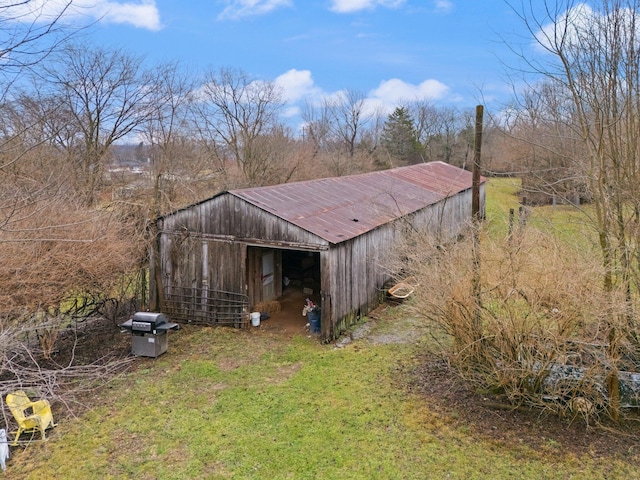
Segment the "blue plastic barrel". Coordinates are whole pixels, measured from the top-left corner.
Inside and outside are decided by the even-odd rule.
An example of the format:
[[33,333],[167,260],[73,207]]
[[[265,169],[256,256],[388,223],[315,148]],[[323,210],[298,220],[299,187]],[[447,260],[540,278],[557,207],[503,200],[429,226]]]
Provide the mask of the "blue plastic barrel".
[[318,333],[320,332],[321,320],[321,312],[308,312],[307,315],[308,321],[309,319],[310,331],[312,333]]

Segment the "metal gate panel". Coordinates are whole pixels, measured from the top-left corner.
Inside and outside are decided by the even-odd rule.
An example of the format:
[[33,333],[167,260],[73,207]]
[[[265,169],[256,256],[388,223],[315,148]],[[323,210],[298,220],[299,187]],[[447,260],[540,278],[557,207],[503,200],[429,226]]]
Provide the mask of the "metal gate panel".
[[173,320],[184,323],[207,325],[229,325],[239,328],[249,326],[249,300],[247,295],[219,290],[187,287],[174,287],[165,289],[164,296],[164,307],[162,311]]

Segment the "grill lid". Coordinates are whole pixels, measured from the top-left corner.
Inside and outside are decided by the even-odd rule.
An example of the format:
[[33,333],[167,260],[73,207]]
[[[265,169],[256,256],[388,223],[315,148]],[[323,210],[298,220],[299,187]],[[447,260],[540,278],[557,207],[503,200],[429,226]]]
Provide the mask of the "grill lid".
[[133,315],[133,317],[120,325],[120,327],[130,331],[143,332],[161,332],[180,328],[178,324],[169,322],[164,314],[152,312],[138,312]]
[[150,312],[146,312],[142,311],[143,312],[137,312],[134,314],[132,319],[134,322],[149,323],[158,325],[167,322],[167,319],[165,315],[161,313]]

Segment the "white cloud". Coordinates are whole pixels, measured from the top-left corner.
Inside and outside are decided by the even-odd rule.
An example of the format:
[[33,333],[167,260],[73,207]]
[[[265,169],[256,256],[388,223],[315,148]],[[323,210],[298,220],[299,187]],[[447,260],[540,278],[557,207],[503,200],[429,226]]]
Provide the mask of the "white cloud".
[[50,22],[62,15],[62,19],[66,21],[80,20],[89,18],[94,20],[122,24],[129,24],[139,28],[158,30],[162,28],[159,12],[154,0],[142,0],[138,2],[121,2],[106,0],[74,0],[71,4],[66,0],[33,0],[28,2],[19,2],[12,6],[4,8],[0,11],[0,17],[13,21],[43,23]]
[[379,6],[389,8],[396,8],[404,4],[406,0],[332,0],[331,10],[337,13],[351,13],[363,10],[373,9]]
[[275,78],[275,83],[283,92],[285,102],[290,103],[294,103],[306,97],[310,97],[322,95],[321,91],[314,84],[310,70],[300,70],[292,69]]
[[288,105],[290,106],[286,106],[282,112],[282,116],[285,118],[295,118],[299,117],[301,113],[301,109],[299,106],[295,105]]
[[[458,100],[457,96],[452,97],[448,86],[435,79],[428,79],[416,85],[395,78],[388,80],[382,81],[378,87],[368,93],[363,104],[363,114],[368,115],[388,115],[397,107],[407,103],[422,100],[439,100],[445,97],[449,100]],[[348,92],[343,90],[328,92],[315,84],[311,71],[292,69],[277,77],[274,82],[282,91],[285,102],[284,117],[293,118],[299,117],[304,103],[316,107],[341,101]]]
[[218,16],[218,20],[231,19],[239,19],[244,17],[262,15],[266,14],[280,7],[289,7],[293,5],[292,0],[226,0],[227,5]]
[[638,43],[637,11],[629,8],[617,8],[608,12],[596,11],[586,3],[577,3],[571,8],[558,16],[554,21],[543,26],[535,35],[538,49],[555,51],[560,48],[566,51],[573,48],[582,49],[584,45],[596,45],[605,44],[611,40],[606,39],[614,28],[620,37],[622,44],[628,44],[632,42]]
[[452,1],[448,0],[437,0],[433,3],[435,3],[435,9],[436,13],[440,13],[445,14],[450,13],[453,9],[454,6]]
[[381,104],[395,106],[401,105],[404,102],[409,102],[419,100],[437,100],[443,98],[449,91],[449,87],[437,80],[431,79],[426,80],[417,85],[411,84],[398,79],[391,79],[381,82],[379,87],[370,93],[370,97],[379,101]]
[[129,3],[120,3],[107,1],[105,2],[94,2],[98,11],[102,9],[101,19],[107,22],[121,24],[130,24],[138,28],[144,28],[150,30],[160,30],[162,27],[158,10],[154,0],[143,0],[141,4]]

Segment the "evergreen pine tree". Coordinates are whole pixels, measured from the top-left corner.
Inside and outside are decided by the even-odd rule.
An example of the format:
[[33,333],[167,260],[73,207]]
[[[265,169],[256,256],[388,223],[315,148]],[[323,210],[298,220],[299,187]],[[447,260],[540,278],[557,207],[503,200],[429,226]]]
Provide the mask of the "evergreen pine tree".
[[397,107],[388,117],[384,125],[381,137],[381,145],[391,157],[402,164],[415,164],[424,161],[423,149],[417,137],[413,120],[407,108],[403,107]]

